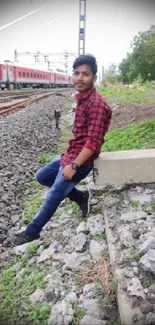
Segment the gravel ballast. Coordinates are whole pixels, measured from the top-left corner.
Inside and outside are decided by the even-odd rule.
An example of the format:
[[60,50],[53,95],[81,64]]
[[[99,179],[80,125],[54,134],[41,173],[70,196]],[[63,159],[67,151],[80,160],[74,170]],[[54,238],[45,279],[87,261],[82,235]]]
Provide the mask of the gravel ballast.
[[54,110],[59,109],[63,115],[65,104],[72,100],[71,95],[73,91],[69,90],[62,96],[52,96],[34,103],[15,113],[0,119],[0,198],[1,196],[0,205],[0,244],[7,236],[8,229],[14,224],[15,225],[21,217],[21,213],[24,205],[24,193],[30,180],[34,177],[36,171],[41,166],[37,160],[37,156],[41,153],[56,153],[58,140],[61,132],[55,128]]

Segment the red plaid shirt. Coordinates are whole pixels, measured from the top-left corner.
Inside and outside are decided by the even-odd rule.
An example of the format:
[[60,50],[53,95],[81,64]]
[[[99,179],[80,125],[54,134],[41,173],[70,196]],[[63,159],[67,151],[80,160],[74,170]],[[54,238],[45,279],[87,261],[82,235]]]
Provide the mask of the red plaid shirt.
[[109,127],[112,114],[112,111],[101,95],[97,92],[94,87],[84,93],[80,93],[76,95],[77,105],[75,113],[75,117],[72,132],[74,136],[69,142],[69,146],[66,152],[62,156],[60,164],[65,166],[73,162],[82,150],[84,148],[88,148],[95,152],[93,154],[84,164],[92,164],[93,160],[97,158],[100,152],[102,144],[104,143],[104,137]]

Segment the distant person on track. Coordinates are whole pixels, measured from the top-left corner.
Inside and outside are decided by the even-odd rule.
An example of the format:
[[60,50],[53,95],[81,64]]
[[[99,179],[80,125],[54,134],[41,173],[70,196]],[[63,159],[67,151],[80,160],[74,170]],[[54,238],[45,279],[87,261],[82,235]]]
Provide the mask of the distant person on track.
[[82,213],[82,217],[88,217],[90,206],[90,192],[87,190],[82,192],[74,187],[88,175],[93,168],[93,162],[99,155],[101,147],[104,142],[104,137],[109,128],[112,112],[109,106],[97,91],[94,86],[97,76],[97,65],[95,57],[91,55],[81,55],[73,62],[73,74],[72,79],[75,89],[79,92],[76,96],[77,104],[72,132],[73,132],[73,137],[69,142],[68,150],[60,156],[56,158],[38,171],[36,175],[36,180],[43,185],[49,187],[49,189],[43,205],[38,213],[33,220],[27,227],[25,231],[14,236],[11,242],[15,245],[21,245],[39,238],[42,229],[54,214],[61,202],[67,197],[78,204]]

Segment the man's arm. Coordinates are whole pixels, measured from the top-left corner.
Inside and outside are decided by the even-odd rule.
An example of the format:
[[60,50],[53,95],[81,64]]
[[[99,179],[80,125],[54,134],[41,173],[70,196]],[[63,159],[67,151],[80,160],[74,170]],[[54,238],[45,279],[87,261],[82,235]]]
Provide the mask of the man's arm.
[[[79,168],[82,165],[93,155],[94,151],[91,151],[93,150],[87,148],[83,148],[80,153],[73,162],[78,165]],[[72,169],[72,166],[70,165],[68,165],[64,167],[62,175],[63,175],[66,180],[68,180],[72,179],[72,177],[76,174],[76,170]]]
[[75,163],[80,167],[82,165],[93,155],[94,151],[90,150],[92,149],[87,148],[83,148],[79,155],[78,155],[74,161],[74,163]]

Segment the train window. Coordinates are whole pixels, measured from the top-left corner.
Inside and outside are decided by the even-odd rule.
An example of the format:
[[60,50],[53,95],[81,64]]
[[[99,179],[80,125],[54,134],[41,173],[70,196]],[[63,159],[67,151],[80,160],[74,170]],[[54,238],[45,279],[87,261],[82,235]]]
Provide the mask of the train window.
[[18,72],[18,76],[21,76],[21,72]]
[[42,75],[40,73],[40,78],[42,78]]
[[43,75],[43,79],[45,79],[45,75]]
[[36,78],[36,73],[34,73],[34,78]]
[[25,77],[25,72],[22,73],[23,77]]
[[32,73],[30,73],[30,77],[32,77]]
[[37,78],[39,78],[39,74],[37,74]]
[[29,77],[29,73],[27,73],[27,77]]

